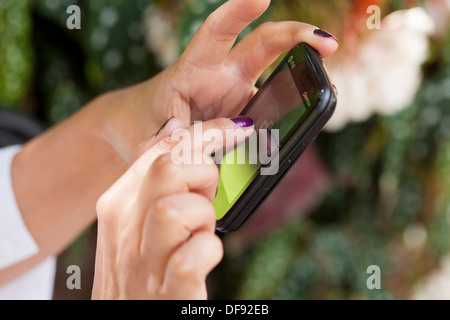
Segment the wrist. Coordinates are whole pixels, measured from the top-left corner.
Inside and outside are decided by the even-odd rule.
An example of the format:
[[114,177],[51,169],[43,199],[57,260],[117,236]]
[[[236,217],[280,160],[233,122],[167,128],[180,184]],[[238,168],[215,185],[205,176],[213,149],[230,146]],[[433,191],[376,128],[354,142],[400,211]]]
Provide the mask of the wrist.
[[[168,112],[164,109],[165,105],[168,101],[161,97],[159,99],[156,93],[163,90],[159,76],[155,78],[128,88],[122,89],[107,93],[94,100],[92,104],[85,109],[97,116],[93,117],[99,119],[101,125],[96,127],[97,132],[102,138],[104,142],[118,154],[128,164],[133,154],[141,142],[155,134],[164,122],[170,117]],[[93,118],[92,114],[86,118]]]

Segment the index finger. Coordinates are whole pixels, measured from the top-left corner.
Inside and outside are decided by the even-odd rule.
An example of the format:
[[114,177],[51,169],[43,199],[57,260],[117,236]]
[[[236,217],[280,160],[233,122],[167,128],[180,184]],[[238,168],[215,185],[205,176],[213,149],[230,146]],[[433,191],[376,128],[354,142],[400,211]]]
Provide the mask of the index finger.
[[[254,130],[253,125],[246,129],[239,127],[235,120],[225,119],[215,119],[203,123],[199,123],[186,129],[182,129],[183,134],[175,138],[170,137],[162,140],[141,156],[129,170],[129,174],[141,182],[138,197],[143,200],[139,201],[146,207],[155,199],[172,194],[190,192],[195,192],[203,195],[213,202],[216,191],[218,179],[218,169],[214,161],[210,158],[210,154],[242,142],[252,134]],[[214,133],[208,137],[213,137],[212,141],[204,138],[207,131]],[[181,145],[181,149],[175,149]]]
[[183,54],[183,57],[190,63],[197,65],[215,65],[223,62],[234,44],[239,34],[254,20],[263,14],[267,9],[271,0],[229,0],[210,15],[194,36],[191,42]]
[[[215,119],[204,122],[197,123],[189,128],[176,130],[169,136],[160,140],[143,153],[133,164],[127,174],[134,176],[144,176],[152,165],[159,157],[168,153],[178,153],[178,151],[192,151],[192,155],[197,155],[202,153],[208,155],[225,148],[233,146],[242,142],[254,132],[253,123],[247,127],[237,124],[236,119],[232,120],[223,118],[221,119]],[[182,154],[182,160],[192,158],[187,154]],[[202,158],[198,161],[203,162],[205,158]],[[176,158],[172,156],[172,161]]]

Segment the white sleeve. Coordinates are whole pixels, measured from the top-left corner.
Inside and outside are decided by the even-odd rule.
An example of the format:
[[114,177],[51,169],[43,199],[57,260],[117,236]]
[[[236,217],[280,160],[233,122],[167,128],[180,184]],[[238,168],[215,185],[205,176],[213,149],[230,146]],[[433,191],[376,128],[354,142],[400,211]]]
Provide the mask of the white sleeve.
[[6,148],[0,150],[0,269],[6,268],[34,255],[38,253],[39,249],[33,238],[30,234],[23,220],[16,201],[11,180],[11,162],[15,155],[21,148],[17,146]]
[[[13,157],[21,150],[20,145],[11,147],[0,149],[0,269],[6,268],[33,256],[39,252],[38,246],[27,228],[17,205],[11,181],[11,165]],[[0,288],[0,299],[52,299],[53,286],[56,268],[56,259],[51,257],[33,269],[16,279],[8,283]]]

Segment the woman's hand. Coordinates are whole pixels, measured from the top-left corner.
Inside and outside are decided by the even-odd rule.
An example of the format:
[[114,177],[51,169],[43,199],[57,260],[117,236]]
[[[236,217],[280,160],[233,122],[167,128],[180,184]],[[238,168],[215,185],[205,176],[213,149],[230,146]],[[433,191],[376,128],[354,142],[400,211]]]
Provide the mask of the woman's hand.
[[[98,219],[98,238],[97,257],[93,295],[93,299],[205,299],[207,295],[205,281],[207,275],[221,260],[223,252],[221,241],[215,234],[216,217],[214,208],[211,203],[215,196],[219,175],[218,168],[206,152],[206,143],[191,143],[192,159],[204,159],[201,164],[174,164],[171,151],[179,143],[169,135],[176,129],[184,127],[183,121],[173,117],[164,127],[162,132],[145,143],[143,153],[128,170],[100,199],[97,205]],[[226,137],[225,130],[238,130],[238,125],[227,119],[220,119],[202,123],[202,130],[217,129]],[[215,151],[234,144],[215,139],[207,144],[209,151]],[[194,137],[194,127],[190,127],[186,132],[198,142],[200,137]],[[248,137],[253,131],[253,127],[247,127],[242,137]]]
[[298,22],[286,22],[266,23],[248,35],[232,49],[238,34],[251,22],[262,14],[269,6],[270,0],[230,0],[209,16],[179,60],[160,74],[148,81],[129,88],[105,94],[90,103],[76,114],[26,145],[13,161],[12,176],[15,195],[24,220],[40,249],[37,255],[16,265],[0,271],[0,284],[5,283],[52,255],[58,254],[95,220],[95,205],[100,195],[122,175],[145,140],[153,135],[167,118],[175,116],[187,127],[195,120],[237,116],[256,92],[255,83],[259,76],[281,53],[290,49],[300,42],[308,42],[325,57],[334,52],[338,45],[335,40],[320,32],[316,35],[316,27]]
[[[245,37],[233,48],[238,35],[254,20],[264,13],[270,4],[270,0],[229,0],[210,15],[198,31],[180,59],[153,79],[132,88],[111,95],[109,106],[117,106],[113,111],[115,116],[113,136],[108,140],[117,143],[115,149],[127,151],[129,156],[140,141],[152,134],[168,117],[175,116],[182,120],[187,127],[197,120],[205,120],[224,117],[235,117],[240,113],[256,92],[255,84],[262,72],[274,62],[280,54],[290,49],[300,42],[307,42],[320,52],[323,57],[329,56],[337,49],[338,43],[332,36],[322,32],[315,33],[317,27],[299,22],[290,21],[265,23]],[[129,100],[126,96],[133,97],[132,104],[123,102]]]

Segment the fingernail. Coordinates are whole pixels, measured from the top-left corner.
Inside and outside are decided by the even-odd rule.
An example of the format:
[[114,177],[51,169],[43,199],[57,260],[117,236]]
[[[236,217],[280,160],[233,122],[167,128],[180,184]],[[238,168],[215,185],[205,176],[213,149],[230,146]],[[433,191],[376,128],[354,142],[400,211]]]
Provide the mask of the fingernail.
[[326,38],[334,39],[335,41],[339,42],[337,38],[331,34],[326,31],[325,31],[321,29],[316,29],[315,31],[314,29],[314,34],[321,37]]
[[156,138],[164,129],[170,121],[171,120],[175,118],[173,115],[172,117],[167,120],[161,127],[157,132],[155,135]]
[[235,124],[242,128],[249,127],[253,126],[254,124],[253,120],[252,119],[248,117],[241,116],[239,117],[238,117],[231,119]]

